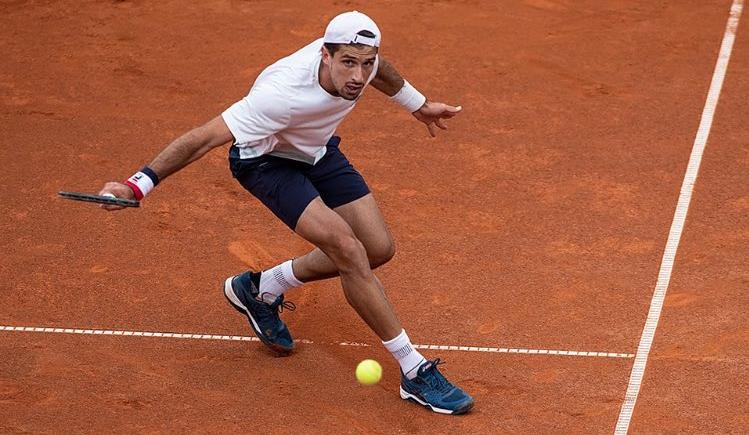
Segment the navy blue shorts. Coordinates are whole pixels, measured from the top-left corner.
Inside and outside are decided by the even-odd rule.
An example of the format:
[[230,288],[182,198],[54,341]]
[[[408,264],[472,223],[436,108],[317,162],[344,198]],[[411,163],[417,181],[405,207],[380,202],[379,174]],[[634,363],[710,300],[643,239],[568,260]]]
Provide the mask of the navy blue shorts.
[[294,160],[267,155],[249,159],[239,159],[239,149],[232,145],[229,154],[229,162],[232,173],[242,186],[258,199],[288,226],[294,230],[301,215],[312,200],[319,196],[328,207],[333,208],[352,202],[370,193],[368,186],[359,172],[353,167],[339,148],[340,138],[334,135],[326,145],[327,149],[323,158],[314,165]]

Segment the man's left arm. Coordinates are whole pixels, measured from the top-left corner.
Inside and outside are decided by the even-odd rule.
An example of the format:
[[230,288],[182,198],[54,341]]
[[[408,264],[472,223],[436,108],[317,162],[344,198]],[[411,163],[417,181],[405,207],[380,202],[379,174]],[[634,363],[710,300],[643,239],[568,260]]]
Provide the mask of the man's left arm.
[[453,117],[462,110],[461,106],[452,106],[442,103],[430,101],[420,93],[402,77],[398,71],[386,60],[380,56],[377,74],[370,83],[376,88],[411,112],[416,119],[425,123],[432,138],[436,136],[435,126],[444,130],[448,129],[443,120]]

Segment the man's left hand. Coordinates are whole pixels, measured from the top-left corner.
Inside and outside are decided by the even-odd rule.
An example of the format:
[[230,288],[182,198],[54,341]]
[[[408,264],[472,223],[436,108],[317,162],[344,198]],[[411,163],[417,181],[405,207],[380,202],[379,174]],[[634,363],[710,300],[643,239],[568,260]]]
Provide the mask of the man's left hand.
[[413,113],[414,117],[426,125],[431,136],[436,137],[435,125],[442,130],[447,130],[447,126],[444,122],[445,119],[449,119],[455,116],[462,110],[462,106],[451,106],[443,103],[427,101],[421,108]]

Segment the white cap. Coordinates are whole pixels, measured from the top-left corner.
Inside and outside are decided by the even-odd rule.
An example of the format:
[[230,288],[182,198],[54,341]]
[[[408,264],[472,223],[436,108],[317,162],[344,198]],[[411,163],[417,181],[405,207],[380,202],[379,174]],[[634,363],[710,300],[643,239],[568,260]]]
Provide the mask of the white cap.
[[[323,40],[324,43],[345,44],[362,44],[375,47],[380,47],[381,36],[379,28],[373,20],[366,15],[357,11],[353,11],[340,14],[331,20],[326,29]],[[371,32],[376,36],[373,38],[360,35],[357,33],[365,30]]]

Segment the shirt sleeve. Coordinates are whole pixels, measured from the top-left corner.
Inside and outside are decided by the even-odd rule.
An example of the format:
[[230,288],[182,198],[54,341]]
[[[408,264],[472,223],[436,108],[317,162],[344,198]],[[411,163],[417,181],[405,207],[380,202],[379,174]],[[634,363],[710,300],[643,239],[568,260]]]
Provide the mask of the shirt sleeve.
[[232,105],[222,113],[222,117],[233,135],[237,144],[252,142],[264,139],[279,132],[288,126],[291,117],[288,96],[283,96],[283,92],[276,86],[272,84],[264,84],[260,86],[255,86],[246,97]]

